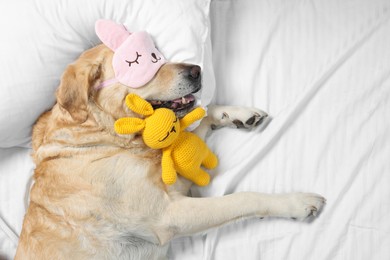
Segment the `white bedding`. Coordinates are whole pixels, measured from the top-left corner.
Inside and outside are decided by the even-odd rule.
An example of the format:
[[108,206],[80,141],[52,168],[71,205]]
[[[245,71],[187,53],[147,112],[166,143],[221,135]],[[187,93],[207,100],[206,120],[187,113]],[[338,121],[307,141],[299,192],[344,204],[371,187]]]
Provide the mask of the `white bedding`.
[[14,148],[0,149],[0,260],[9,259],[14,256],[18,240],[18,235],[21,230],[21,226],[26,208],[27,208],[28,192],[31,184],[34,165],[30,156],[30,149],[14,147]]
[[216,102],[222,104],[247,105],[261,108],[269,112],[273,119],[266,129],[248,132],[225,129],[219,130],[212,134],[209,143],[220,158],[220,165],[210,186],[200,189],[194,187],[193,192],[199,196],[215,196],[242,191],[275,192],[307,191],[320,193],[327,198],[327,204],[319,218],[310,223],[303,223],[280,219],[252,220],[234,224],[194,237],[175,240],[172,245],[172,259],[219,259],[223,260],[246,259],[317,259],[375,259],[382,260],[390,258],[390,99],[390,2],[366,0],[354,1],[265,1],[253,0],[225,1],[212,1],[211,18],[214,67],[217,85]]
[[[248,132],[231,129],[221,129],[213,132],[208,142],[220,159],[220,165],[214,172],[214,179],[208,187],[191,189],[194,196],[215,196],[242,191],[276,192],[306,191],[319,193],[327,198],[327,204],[320,216],[312,222],[306,223],[279,219],[249,220],[233,224],[199,235],[173,240],[169,259],[187,260],[284,259],[390,259],[390,91],[390,2],[386,0],[271,1],[261,0],[214,0],[211,4],[211,33],[214,67],[217,85],[215,103],[254,106],[269,112],[273,119],[266,128]],[[0,223],[0,258],[12,258],[25,207],[24,203],[33,167],[27,148],[0,149],[0,216],[4,221]]]

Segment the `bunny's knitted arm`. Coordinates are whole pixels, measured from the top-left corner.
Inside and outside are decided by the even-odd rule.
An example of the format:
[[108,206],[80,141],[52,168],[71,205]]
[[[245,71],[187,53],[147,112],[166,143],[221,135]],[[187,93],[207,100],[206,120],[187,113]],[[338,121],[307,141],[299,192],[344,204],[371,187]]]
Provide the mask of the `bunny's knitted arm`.
[[175,183],[177,178],[177,174],[174,165],[174,163],[171,156],[171,149],[167,148],[168,149],[163,149],[162,162],[161,161],[162,169],[162,179],[165,184],[170,185]]
[[205,115],[205,111],[203,108],[199,107],[196,108],[185,116],[180,120],[181,126],[181,130],[183,130],[196,121],[202,119]]

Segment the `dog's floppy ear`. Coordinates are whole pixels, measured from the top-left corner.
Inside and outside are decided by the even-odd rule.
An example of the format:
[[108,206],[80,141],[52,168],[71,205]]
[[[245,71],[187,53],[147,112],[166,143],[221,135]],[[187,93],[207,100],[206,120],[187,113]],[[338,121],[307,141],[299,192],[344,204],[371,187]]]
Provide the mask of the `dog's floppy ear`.
[[79,59],[76,63],[69,65],[62,76],[61,82],[56,94],[58,103],[62,109],[66,110],[74,121],[79,122],[83,122],[87,120],[88,114],[87,108],[90,89],[96,81],[101,75],[101,65],[88,62],[88,60]]
[[154,112],[152,105],[145,100],[143,99],[139,96],[135,94],[128,94],[126,97],[126,105],[133,111],[141,115],[148,116],[152,115]]
[[145,121],[141,119],[137,118],[121,118],[117,120],[116,121],[114,125],[115,132],[119,134],[130,134],[138,132],[145,128]]

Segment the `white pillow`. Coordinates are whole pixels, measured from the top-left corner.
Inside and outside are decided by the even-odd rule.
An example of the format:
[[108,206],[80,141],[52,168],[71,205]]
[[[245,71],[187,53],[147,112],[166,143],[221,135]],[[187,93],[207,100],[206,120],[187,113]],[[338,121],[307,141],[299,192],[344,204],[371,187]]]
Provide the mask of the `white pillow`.
[[146,0],[96,0],[92,1],[60,0],[55,1],[47,0],[35,1],[27,0],[11,1],[0,1],[1,14],[0,19],[1,42],[0,47],[0,147],[23,146],[29,146],[32,126],[40,114],[46,110],[51,108],[55,101],[54,93],[59,84],[60,78],[66,66],[71,63],[84,51],[100,43],[94,31],[94,24],[97,19],[110,19],[120,23],[124,23],[128,29],[134,31],[145,30],[151,34],[159,49],[169,61],[186,62],[200,65],[203,69],[203,77],[202,105],[207,105],[211,100],[215,85],[211,57],[211,45],[209,35],[209,10],[210,0],[166,0],[162,1]]

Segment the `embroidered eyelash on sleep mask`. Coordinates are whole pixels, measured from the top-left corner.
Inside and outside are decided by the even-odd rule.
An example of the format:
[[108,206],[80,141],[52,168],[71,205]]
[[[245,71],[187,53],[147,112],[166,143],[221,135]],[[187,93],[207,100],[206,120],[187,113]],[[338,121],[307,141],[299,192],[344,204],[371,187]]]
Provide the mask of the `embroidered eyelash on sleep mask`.
[[97,88],[101,88],[114,83],[118,81],[123,84],[132,88],[137,88],[141,87],[150,81],[161,67],[166,61],[162,54],[157,50],[151,37],[148,33],[144,31],[129,33],[124,26],[109,20],[98,20],[95,24],[95,30],[97,35],[104,44],[112,50],[114,51],[112,63],[115,74],[115,79],[111,79],[101,83]]

